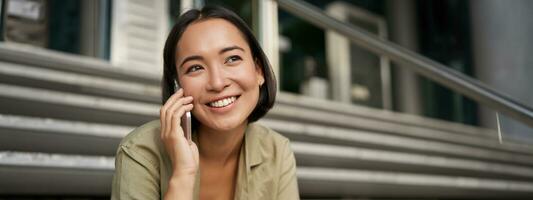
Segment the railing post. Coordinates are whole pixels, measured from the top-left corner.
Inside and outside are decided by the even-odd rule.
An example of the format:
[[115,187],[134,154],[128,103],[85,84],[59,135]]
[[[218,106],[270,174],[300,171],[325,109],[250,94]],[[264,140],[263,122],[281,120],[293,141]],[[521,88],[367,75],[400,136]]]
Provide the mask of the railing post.
[[205,1],[203,0],[181,0],[180,5],[180,14],[186,12],[186,11],[194,8],[199,9],[200,9],[205,5]]
[[252,6],[253,28],[256,35],[271,64],[274,73],[277,78],[278,84],[278,90],[279,88],[280,73],[279,60],[279,43],[278,20],[278,8],[277,1],[273,0],[253,0]]

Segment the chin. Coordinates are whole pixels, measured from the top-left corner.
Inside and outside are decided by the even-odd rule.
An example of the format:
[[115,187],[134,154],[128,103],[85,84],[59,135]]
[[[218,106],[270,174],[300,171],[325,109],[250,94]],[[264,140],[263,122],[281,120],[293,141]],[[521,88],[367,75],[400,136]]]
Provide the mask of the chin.
[[218,120],[215,119],[215,121],[211,121],[207,123],[204,123],[204,126],[205,125],[212,129],[220,131],[229,131],[239,127],[240,126],[244,125],[247,123],[247,119],[242,120],[238,119],[234,119]]

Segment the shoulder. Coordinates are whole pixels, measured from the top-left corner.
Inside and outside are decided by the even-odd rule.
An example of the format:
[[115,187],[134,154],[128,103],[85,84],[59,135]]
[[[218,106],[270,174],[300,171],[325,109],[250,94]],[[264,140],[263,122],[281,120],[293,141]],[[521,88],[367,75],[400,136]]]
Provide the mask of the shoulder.
[[159,120],[155,120],[148,122],[136,128],[128,134],[123,138],[119,146],[133,147],[139,145],[145,145],[152,146],[159,142],[160,138],[160,124]]
[[289,139],[283,135],[265,126],[258,123],[250,123],[247,132],[252,139],[257,140],[263,144],[269,146],[273,145],[273,147],[281,147],[289,144]]
[[246,134],[247,142],[250,142],[250,150],[254,156],[262,155],[260,156],[264,160],[273,160],[271,161],[282,159],[286,153],[292,153],[290,146],[290,140],[283,135],[263,125],[256,123],[250,123]]
[[126,136],[122,140],[118,148],[117,153],[123,152],[127,154],[134,159],[138,161],[142,161],[151,163],[152,165],[157,166],[161,157],[160,125],[160,120],[153,120],[138,127],[132,131]]

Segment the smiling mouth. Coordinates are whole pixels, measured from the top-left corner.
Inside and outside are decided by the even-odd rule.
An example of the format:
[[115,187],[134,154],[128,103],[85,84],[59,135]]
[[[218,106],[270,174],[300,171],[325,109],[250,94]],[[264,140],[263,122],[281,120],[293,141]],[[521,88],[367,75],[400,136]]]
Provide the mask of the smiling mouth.
[[210,107],[216,108],[220,108],[228,106],[234,103],[240,96],[240,95],[236,96],[229,97],[215,101],[205,104]]

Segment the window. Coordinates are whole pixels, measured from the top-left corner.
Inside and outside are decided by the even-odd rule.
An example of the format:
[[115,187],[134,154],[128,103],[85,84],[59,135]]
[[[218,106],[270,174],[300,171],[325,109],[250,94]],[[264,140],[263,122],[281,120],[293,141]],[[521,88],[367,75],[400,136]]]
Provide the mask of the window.
[[5,0],[2,6],[3,15],[2,22],[2,40],[7,43],[13,43],[29,45],[63,52],[105,59],[109,60],[110,30],[110,14],[111,0],[105,0],[83,1],[79,0]]

